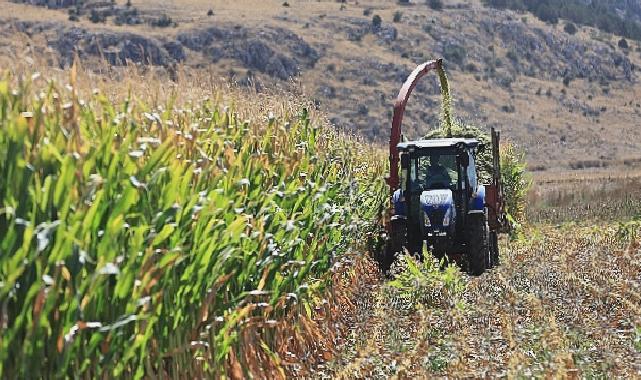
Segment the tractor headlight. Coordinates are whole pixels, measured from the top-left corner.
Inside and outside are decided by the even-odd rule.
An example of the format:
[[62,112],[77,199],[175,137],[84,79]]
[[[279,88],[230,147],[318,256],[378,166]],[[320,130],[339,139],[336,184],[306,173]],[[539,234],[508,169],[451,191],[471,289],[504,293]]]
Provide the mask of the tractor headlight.
[[448,225],[449,227],[451,216],[451,208],[449,208],[446,212],[443,221],[443,226],[447,227]]
[[424,226],[427,227],[431,227],[431,223],[429,217],[429,216],[425,211],[424,213]]

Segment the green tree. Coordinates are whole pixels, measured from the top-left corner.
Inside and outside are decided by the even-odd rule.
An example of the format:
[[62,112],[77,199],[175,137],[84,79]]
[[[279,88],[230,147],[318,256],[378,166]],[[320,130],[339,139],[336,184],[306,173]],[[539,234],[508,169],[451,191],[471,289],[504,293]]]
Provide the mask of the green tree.
[[623,49],[628,49],[629,47],[627,40],[624,38],[623,38],[618,41],[618,46]]
[[430,8],[434,10],[442,10],[443,8],[443,4],[442,0],[427,0],[427,3]]
[[567,22],[564,27],[564,31],[569,34],[572,35],[576,34],[578,30],[575,25],[571,22]]
[[382,22],[382,18],[377,14],[373,16],[372,21],[372,25],[375,29],[379,29],[381,26]]

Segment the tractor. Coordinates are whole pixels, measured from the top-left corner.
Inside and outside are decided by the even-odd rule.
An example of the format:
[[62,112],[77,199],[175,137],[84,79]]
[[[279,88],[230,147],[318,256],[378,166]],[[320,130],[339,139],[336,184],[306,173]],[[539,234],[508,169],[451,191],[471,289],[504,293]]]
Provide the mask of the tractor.
[[[475,138],[450,137],[401,142],[401,125],[406,103],[418,80],[432,70],[436,70],[441,80],[441,91],[446,102],[449,98],[449,90],[441,59],[422,64],[415,69],[402,87],[395,104],[390,139],[390,175],[386,179],[390,189],[391,202],[385,223],[386,233],[385,247],[379,260],[382,269],[386,272],[399,253],[406,251],[422,257],[424,245],[438,258],[457,256],[465,258],[469,274],[478,275],[499,264],[498,234],[507,230],[508,226],[505,210],[500,175],[499,147],[500,133],[491,129],[492,151],[492,179],[490,184],[479,184],[477,154],[487,148]],[[451,117],[446,111],[444,118]]]

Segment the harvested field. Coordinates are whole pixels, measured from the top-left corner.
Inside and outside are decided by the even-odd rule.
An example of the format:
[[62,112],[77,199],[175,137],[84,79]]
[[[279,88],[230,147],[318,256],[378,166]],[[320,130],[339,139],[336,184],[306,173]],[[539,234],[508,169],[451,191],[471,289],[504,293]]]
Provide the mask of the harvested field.
[[[480,277],[472,278],[459,274],[463,290],[456,294],[446,293],[446,287],[419,303],[411,303],[384,278],[370,283],[368,292],[357,300],[359,308],[352,322],[351,333],[338,357],[319,370],[320,377],[357,378],[423,378],[427,377],[468,378],[522,377],[571,378],[632,378],[641,376],[641,250],[635,231],[639,225],[625,228],[544,228],[527,230],[528,238],[522,241],[503,244],[504,260],[500,267]],[[439,274],[427,273],[443,281],[446,271]]]

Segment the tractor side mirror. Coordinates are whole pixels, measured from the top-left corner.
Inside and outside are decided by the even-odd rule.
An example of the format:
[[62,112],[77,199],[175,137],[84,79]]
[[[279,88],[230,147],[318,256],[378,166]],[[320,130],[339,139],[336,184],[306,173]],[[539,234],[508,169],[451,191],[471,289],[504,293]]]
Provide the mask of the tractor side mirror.
[[465,152],[458,154],[457,157],[457,164],[465,168],[469,166],[469,155]]

